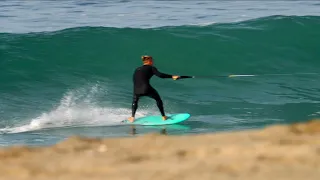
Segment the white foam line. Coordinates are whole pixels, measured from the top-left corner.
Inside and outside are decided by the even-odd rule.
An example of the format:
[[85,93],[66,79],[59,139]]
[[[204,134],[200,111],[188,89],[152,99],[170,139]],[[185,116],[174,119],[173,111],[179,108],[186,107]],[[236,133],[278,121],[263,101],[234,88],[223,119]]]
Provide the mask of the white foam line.
[[[131,115],[130,102],[128,108],[118,108],[110,106],[102,107],[95,104],[95,95],[99,94],[102,90],[98,86],[94,86],[89,89],[89,93],[86,89],[72,91],[67,93],[62,99],[58,107],[49,112],[44,113],[37,117],[26,122],[28,123],[20,126],[12,127],[8,127],[0,129],[0,133],[18,133],[38,130],[51,128],[68,127],[80,127],[105,126],[109,126],[120,125],[120,121],[127,119]],[[138,117],[148,114],[141,106],[135,116]],[[148,109],[149,114],[156,111],[153,109]]]

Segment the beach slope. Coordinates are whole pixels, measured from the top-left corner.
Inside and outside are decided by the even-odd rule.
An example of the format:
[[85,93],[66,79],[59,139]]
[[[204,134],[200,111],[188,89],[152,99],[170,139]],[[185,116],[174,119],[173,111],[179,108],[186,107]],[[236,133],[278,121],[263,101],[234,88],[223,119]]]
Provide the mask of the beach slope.
[[223,179],[263,180],[277,179],[286,180],[299,180],[303,179],[318,180],[320,176],[320,120],[312,120],[307,122],[288,125],[276,125],[256,130],[247,130],[235,132],[228,132],[196,135],[174,136],[169,136],[158,134],[149,134],[135,137],[99,139],[95,138],[71,137],[55,145],[47,147],[10,147],[0,149],[0,179],[10,179],[55,180],[59,179],[96,180],[100,179],[125,180],[137,179],[142,180],[202,180]]

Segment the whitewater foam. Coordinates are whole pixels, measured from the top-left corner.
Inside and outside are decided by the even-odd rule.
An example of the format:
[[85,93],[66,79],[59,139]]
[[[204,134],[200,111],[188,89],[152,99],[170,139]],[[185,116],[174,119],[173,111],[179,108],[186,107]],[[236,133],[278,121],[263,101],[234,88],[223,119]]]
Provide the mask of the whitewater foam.
[[[77,90],[73,90],[66,93],[61,100],[58,107],[49,112],[45,112],[36,118],[26,121],[30,123],[13,127],[8,127],[0,129],[0,133],[19,133],[23,132],[39,130],[44,129],[62,127],[77,127],[108,126],[119,125],[121,121],[127,118],[131,115],[131,108],[122,108],[112,107],[112,105],[100,106],[95,103],[98,101],[97,97],[102,93],[108,92],[105,88],[102,88],[97,84],[90,87],[89,89],[83,88]],[[147,113],[145,110],[141,109],[136,113],[136,117],[140,117],[146,115]]]

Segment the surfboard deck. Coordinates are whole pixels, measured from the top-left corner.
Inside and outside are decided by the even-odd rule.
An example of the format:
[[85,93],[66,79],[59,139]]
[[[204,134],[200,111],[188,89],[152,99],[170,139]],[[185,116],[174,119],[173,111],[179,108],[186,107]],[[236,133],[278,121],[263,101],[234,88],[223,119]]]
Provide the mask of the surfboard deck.
[[191,115],[188,113],[177,113],[175,114],[169,114],[167,115],[168,119],[166,120],[162,120],[162,116],[158,115],[153,115],[136,118],[134,122],[132,123],[127,120],[122,121],[122,123],[128,124],[143,125],[166,125],[179,123],[184,121],[188,119]]

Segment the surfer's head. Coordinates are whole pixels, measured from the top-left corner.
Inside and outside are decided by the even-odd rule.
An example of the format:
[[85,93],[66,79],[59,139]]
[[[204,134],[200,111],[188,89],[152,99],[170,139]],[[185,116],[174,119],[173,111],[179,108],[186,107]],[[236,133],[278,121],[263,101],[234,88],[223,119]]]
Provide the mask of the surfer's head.
[[141,57],[142,59],[143,64],[146,65],[153,65],[153,60],[152,56],[145,55]]

